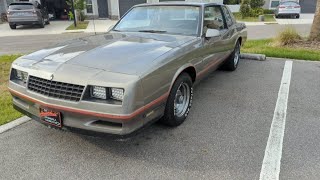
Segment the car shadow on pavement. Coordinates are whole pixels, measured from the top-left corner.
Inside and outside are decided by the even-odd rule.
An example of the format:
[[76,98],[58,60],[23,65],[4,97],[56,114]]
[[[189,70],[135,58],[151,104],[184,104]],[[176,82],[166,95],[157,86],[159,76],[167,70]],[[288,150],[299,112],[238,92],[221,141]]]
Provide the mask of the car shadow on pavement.
[[[209,171],[211,167],[206,165],[216,160],[213,158],[206,159],[212,155],[213,149],[218,148],[213,141],[217,141],[216,137],[210,137],[204,132],[198,131],[198,129],[202,129],[207,124],[198,122],[202,119],[198,119],[191,108],[190,115],[185,122],[181,126],[174,128],[165,126],[158,122],[152,124],[143,128],[136,133],[128,137],[123,138],[118,136],[89,136],[81,134],[75,134],[88,143],[101,149],[107,154],[110,153],[120,158],[129,158],[133,160],[146,161],[151,164],[178,169],[192,171]],[[202,85],[208,84],[212,85],[217,83],[213,74],[219,73],[226,73],[224,72],[214,72],[214,73],[197,85],[195,87],[195,95],[196,97],[200,96],[200,92],[203,87]],[[198,110],[201,103],[200,101],[194,104]],[[211,122],[212,127],[215,126],[215,122]],[[211,130],[215,132],[215,127]]]

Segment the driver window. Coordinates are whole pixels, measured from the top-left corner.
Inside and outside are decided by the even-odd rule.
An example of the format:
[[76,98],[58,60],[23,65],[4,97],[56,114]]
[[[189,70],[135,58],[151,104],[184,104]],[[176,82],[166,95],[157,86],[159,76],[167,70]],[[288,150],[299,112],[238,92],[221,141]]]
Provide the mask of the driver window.
[[225,29],[225,24],[224,24],[222,12],[220,7],[218,6],[214,6],[210,7],[206,7],[205,9],[204,20],[204,29],[206,30],[207,28],[221,30]]

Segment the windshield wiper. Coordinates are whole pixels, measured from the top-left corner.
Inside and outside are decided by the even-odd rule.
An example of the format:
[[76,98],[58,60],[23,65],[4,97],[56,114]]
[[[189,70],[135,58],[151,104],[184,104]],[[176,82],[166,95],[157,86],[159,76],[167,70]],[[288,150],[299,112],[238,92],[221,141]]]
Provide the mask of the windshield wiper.
[[155,33],[164,33],[168,31],[158,30],[140,30],[137,32],[142,32]]

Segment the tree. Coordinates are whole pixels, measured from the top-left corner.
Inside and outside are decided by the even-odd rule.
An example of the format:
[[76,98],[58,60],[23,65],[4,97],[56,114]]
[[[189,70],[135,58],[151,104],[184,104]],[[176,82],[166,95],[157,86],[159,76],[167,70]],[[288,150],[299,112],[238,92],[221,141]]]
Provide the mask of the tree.
[[[85,0],[73,0],[74,2],[74,8],[76,12],[77,10],[77,18],[76,16],[77,20],[83,21],[84,19],[83,11],[85,8]],[[67,0],[66,2],[69,7],[73,6],[72,5],[72,0]]]
[[265,3],[265,1],[263,0],[251,0],[250,5],[252,9],[261,8]]
[[250,0],[242,0],[240,8],[240,12],[242,19],[246,17],[249,17],[250,16],[251,8],[249,4],[250,4]]
[[320,0],[317,0],[316,10],[314,18],[313,23],[311,30],[310,36],[310,40],[315,40],[320,41]]

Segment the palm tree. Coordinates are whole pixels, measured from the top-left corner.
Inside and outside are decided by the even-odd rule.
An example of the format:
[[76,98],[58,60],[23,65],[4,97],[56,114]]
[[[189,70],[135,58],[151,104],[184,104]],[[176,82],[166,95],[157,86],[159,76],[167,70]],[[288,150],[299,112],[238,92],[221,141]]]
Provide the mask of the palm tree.
[[310,36],[310,40],[315,40],[320,41],[320,0],[317,0],[316,10],[314,18],[313,23],[311,30]]

